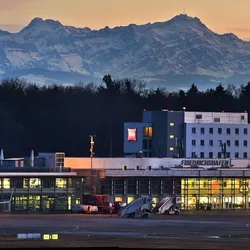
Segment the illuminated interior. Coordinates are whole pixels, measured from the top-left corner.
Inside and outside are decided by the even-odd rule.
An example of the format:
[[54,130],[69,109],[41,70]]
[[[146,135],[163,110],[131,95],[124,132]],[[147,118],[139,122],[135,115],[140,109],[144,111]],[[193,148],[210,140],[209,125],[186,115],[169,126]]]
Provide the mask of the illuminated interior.
[[127,199],[127,204],[132,203],[130,202],[134,201],[134,197],[132,196],[128,196]]
[[144,127],[143,130],[143,136],[148,137],[152,137],[152,132],[153,134],[152,127]]
[[56,178],[56,187],[59,188],[66,188],[67,186],[67,182],[66,178]]
[[123,201],[123,198],[119,196],[115,197],[115,202]]
[[10,178],[6,178],[2,179],[2,188],[6,189],[10,189]]
[[41,188],[41,179],[39,178],[30,178],[30,188]]
[[250,195],[249,191],[250,183],[250,179],[240,178],[189,178],[183,178],[181,182],[181,205],[182,209],[190,209],[205,208],[209,205],[213,209],[250,209]]

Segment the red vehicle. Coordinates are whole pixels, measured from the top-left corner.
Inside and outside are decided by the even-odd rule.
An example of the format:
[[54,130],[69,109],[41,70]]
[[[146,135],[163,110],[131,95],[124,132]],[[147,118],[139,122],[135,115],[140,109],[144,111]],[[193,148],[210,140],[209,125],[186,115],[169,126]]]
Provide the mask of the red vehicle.
[[98,208],[98,213],[110,213],[109,199],[108,196],[104,195],[83,195],[83,205],[88,205],[97,206]]

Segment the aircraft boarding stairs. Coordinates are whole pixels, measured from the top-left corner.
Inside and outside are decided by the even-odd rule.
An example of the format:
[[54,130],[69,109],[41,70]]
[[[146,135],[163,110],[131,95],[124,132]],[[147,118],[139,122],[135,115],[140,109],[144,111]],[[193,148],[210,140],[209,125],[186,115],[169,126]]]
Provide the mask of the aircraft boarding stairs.
[[155,207],[153,210],[153,213],[162,214],[166,213],[174,203],[173,200],[174,198],[169,196],[168,197],[164,197]]
[[145,218],[147,218],[152,215],[152,204],[153,202],[151,197],[147,196],[141,196],[127,205],[127,206],[120,210],[119,213],[120,217],[125,217],[134,218],[135,216]]

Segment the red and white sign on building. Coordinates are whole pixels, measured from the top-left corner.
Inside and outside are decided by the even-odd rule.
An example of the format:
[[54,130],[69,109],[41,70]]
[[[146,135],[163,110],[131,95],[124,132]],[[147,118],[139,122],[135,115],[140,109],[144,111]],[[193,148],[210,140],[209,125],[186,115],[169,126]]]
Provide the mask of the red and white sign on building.
[[136,135],[137,129],[128,129],[128,136],[127,140],[130,141],[136,141],[137,140]]

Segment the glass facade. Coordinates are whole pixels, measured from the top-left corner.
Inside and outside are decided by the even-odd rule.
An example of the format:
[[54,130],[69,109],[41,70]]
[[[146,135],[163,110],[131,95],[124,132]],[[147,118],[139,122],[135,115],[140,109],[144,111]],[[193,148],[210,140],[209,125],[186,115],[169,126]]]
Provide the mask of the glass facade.
[[[85,179],[78,177],[15,177],[5,178],[1,177],[0,180],[0,201],[9,201],[13,189],[13,194],[11,204],[11,211],[66,211],[71,210],[71,204],[80,204],[81,196],[83,192],[83,186]],[[1,209],[1,203],[0,205],[0,211]]]
[[250,195],[249,191],[250,185],[250,178],[182,178],[181,183],[181,205],[182,209],[190,209],[205,208],[209,205],[213,209],[250,209]]
[[250,178],[241,177],[243,178],[232,177],[221,178],[207,178],[163,177],[121,177],[117,178],[107,177],[100,182],[102,182],[101,189],[101,193],[114,197],[114,200],[119,199],[129,203],[137,197],[141,195],[148,195],[152,196],[155,203],[159,202],[164,197],[169,196],[178,197],[181,201],[180,208],[187,210],[204,209],[208,208],[215,209],[250,209],[250,194],[249,190],[250,186]]

